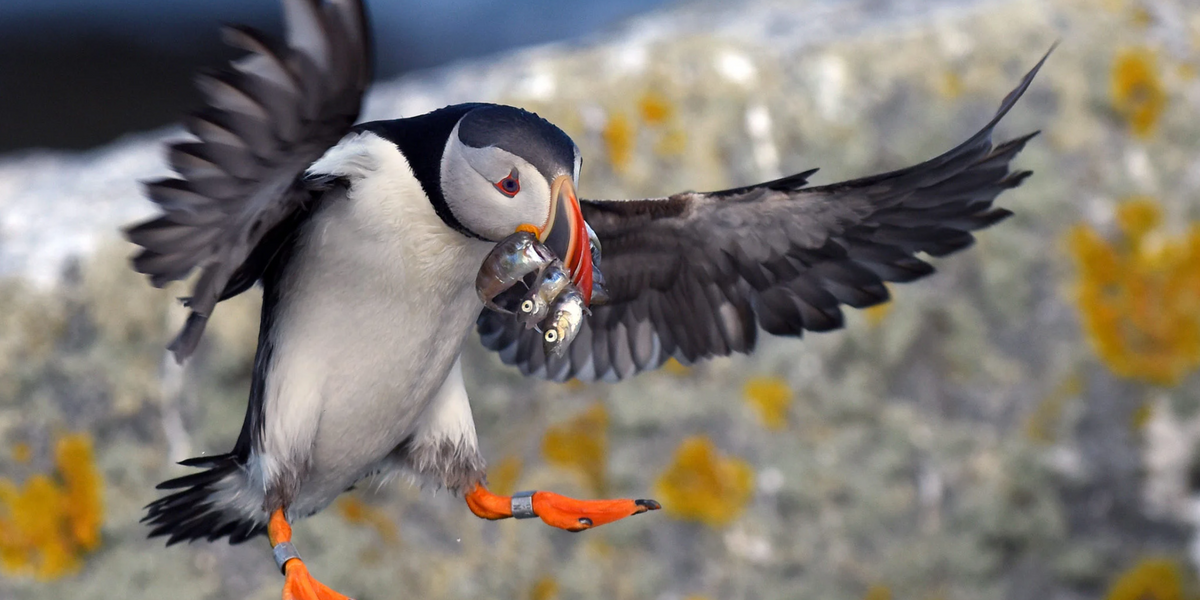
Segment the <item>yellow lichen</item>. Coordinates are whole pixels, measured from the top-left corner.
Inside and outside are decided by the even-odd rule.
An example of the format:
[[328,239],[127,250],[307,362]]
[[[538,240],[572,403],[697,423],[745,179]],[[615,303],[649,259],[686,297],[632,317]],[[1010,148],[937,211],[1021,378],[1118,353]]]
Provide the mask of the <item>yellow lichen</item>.
[[593,491],[599,495],[605,494],[607,489],[607,463],[608,451],[607,440],[608,412],[602,403],[598,402],[577,416],[564,423],[549,428],[542,439],[542,455],[551,464],[573,470],[583,476]]
[[491,468],[488,473],[488,484],[491,490],[500,495],[510,495],[514,492],[523,467],[522,460],[518,457],[510,455],[502,459]]
[[638,102],[638,111],[643,121],[650,126],[656,126],[664,124],[673,114],[673,107],[663,95],[655,92],[647,92],[641,96]]
[[654,152],[659,155],[664,157],[681,155],[686,151],[687,143],[687,137],[686,130],[681,127],[671,127],[664,131],[661,137],[656,143],[654,147]]
[[13,574],[32,574],[41,579],[50,579],[76,571],[81,564],[82,555],[98,547],[103,510],[102,499],[102,479],[95,466],[90,438],[84,434],[70,434],[58,440],[55,450],[56,477],[40,474],[31,476],[20,486],[5,478],[0,478],[0,569]]
[[390,517],[377,508],[369,505],[356,496],[347,495],[340,497],[336,504],[337,511],[348,523],[359,525],[366,525],[372,527],[386,544],[395,545],[400,541],[396,524]]
[[937,85],[937,92],[944,98],[948,100],[954,100],[961,96],[965,87],[962,79],[958,74],[953,71],[945,71],[938,80]]
[[669,358],[662,366],[662,371],[670,375],[678,377],[686,376],[691,373],[691,367],[688,366],[681,363],[675,358]]
[[726,526],[738,517],[752,497],[754,476],[752,467],[741,459],[722,457],[709,439],[697,436],[684,440],[676,451],[672,463],[656,481],[656,493],[662,501],[665,511],[676,518],[701,522],[714,527]]
[[1172,559],[1154,557],[1143,559],[1120,575],[1112,585],[1105,597],[1105,600],[1184,600],[1183,579],[1180,568]]
[[887,286],[889,295],[889,299],[881,303],[866,308],[861,311],[866,317],[868,322],[872,327],[876,327],[880,325],[892,311],[894,307],[895,292],[891,285]]
[[1131,23],[1135,26],[1143,29],[1148,27],[1154,23],[1154,17],[1152,13],[1143,6],[1137,6],[1132,11],[1130,17]]
[[12,446],[12,457],[15,462],[23,464],[28,462],[32,457],[32,449],[28,443],[24,442],[18,442]]
[[612,113],[602,131],[601,135],[606,147],[608,160],[614,171],[622,171],[627,167],[632,158],[636,134],[634,126],[626,116],[620,113]]
[[864,314],[867,318],[868,322],[872,327],[876,327],[880,325],[890,313],[894,309],[893,301],[889,300],[882,303],[863,309]]
[[1150,402],[1141,402],[1130,416],[1130,428],[1135,433],[1139,433],[1143,431],[1154,415],[1154,405]]
[[1113,107],[1126,121],[1134,134],[1140,137],[1147,137],[1153,133],[1160,116],[1166,106],[1166,94],[1158,72],[1157,58],[1154,52],[1145,48],[1128,48],[1118,52],[1113,64],[1111,77],[1110,94]]
[[868,588],[867,592],[863,596],[863,600],[892,600],[892,593],[889,587],[879,584],[874,584]]
[[1051,443],[1055,441],[1057,428],[1063,411],[1069,401],[1083,393],[1084,381],[1080,375],[1076,374],[1068,377],[1062,381],[1045,397],[1040,401],[1026,420],[1025,427],[1026,434],[1031,440],[1041,443]]
[[552,600],[558,597],[559,587],[557,582],[553,577],[546,576],[539,579],[531,588],[529,594],[530,600]]
[[787,382],[777,377],[756,377],[749,380],[744,384],[743,393],[745,399],[758,413],[764,425],[769,429],[778,430],[786,427],[788,411],[792,400],[793,394]]
[[56,464],[63,484],[64,514],[74,542],[84,550],[94,550],[99,544],[99,536],[102,518],[102,478],[94,463],[91,439],[85,434],[70,434],[59,439],[56,445]]
[[1103,361],[1118,375],[1162,385],[1175,385],[1200,365],[1200,223],[1193,223],[1182,237],[1172,237],[1159,230],[1160,210],[1152,199],[1137,198],[1120,205],[1117,221],[1123,238],[1114,244],[1082,224],[1072,229],[1067,240],[1078,269],[1078,280],[1075,292],[1084,327],[1092,346]]

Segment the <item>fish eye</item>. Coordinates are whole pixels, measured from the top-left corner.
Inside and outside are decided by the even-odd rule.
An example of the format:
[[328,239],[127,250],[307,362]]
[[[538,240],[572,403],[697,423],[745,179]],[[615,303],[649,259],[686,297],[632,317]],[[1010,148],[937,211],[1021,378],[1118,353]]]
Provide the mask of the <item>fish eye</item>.
[[499,181],[493,184],[499,191],[509,197],[513,197],[520,191],[519,174],[515,168],[509,172],[511,173]]
[[531,299],[527,299],[522,302],[521,307],[521,311],[525,313],[529,313],[533,312],[534,307],[534,303]]
[[544,337],[545,341],[549,343],[555,343],[558,339],[558,335],[557,331],[553,329],[550,329],[545,332]]

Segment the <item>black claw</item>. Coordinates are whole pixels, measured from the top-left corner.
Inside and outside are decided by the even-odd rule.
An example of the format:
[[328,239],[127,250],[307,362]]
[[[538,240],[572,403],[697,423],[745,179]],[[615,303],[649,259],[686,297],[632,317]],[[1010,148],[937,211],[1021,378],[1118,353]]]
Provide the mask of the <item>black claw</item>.
[[658,510],[662,508],[660,503],[651,499],[638,499],[634,501],[636,506],[644,508],[645,510],[638,513],[654,510]]

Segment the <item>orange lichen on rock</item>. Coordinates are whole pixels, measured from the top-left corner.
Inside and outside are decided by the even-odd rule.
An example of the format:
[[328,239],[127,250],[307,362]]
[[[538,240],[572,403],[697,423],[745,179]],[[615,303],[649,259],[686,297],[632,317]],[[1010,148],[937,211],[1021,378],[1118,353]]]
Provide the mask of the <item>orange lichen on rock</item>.
[[1080,396],[1084,390],[1084,380],[1080,375],[1074,374],[1064,379],[1046,396],[1041,400],[1027,418],[1025,424],[1026,435],[1033,441],[1045,444],[1054,443],[1057,431],[1062,414],[1070,401]]
[[608,448],[607,442],[608,412],[602,403],[598,402],[577,416],[562,424],[548,428],[542,440],[542,455],[550,464],[573,470],[583,476],[595,494],[604,495],[607,490],[607,470]]
[[1078,280],[1075,292],[1084,327],[1097,354],[1118,375],[1162,385],[1175,385],[1200,365],[1200,223],[1193,223],[1182,237],[1172,237],[1158,230],[1162,215],[1158,205],[1150,199],[1138,198],[1119,206],[1117,221],[1123,238],[1114,244],[1086,226],[1077,226],[1068,234],[1068,242],[1078,268]]
[[894,306],[893,301],[889,300],[864,309],[863,311],[870,325],[874,327],[880,325],[887,316],[892,310]]
[[887,285],[888,295],[888,300],[872,306],[862,309],[863,314],[865,315],[869,324],[873,327],[879,326],[891,312],[894,308],[895,292],[891,285]]
[[622,171],[627,167],[632,158],[637,133],[634,126],[626,116],[620,113],[613,113],[609,117],[601,133],[602,138],[606,146],[609,163],[614,171]]
[[642,119],[647,125],[656,126],[664,124],[673,114],[673,108],[667,99],[661,94],[654,92],[647,92],[641,96],[638,102],[638,111]]
[[1154,416],[1154,404],[1150,402],[1142,401],[1130,416],[1130,428],[1132,432],[1137,433],[1143,432]]
[[531,587],[529,595],[530,600],[552,600],[558,597],[559,589],[557,581],[551,577],[547,576],[541,578]]
[[72,434],[60,438],[56,445],[56,465],[63,484],[64,516],[74,542],[84,550],[91,551],[98,547],[103,514],[102,497],[103,482],[94,462],[90,437],[85,434]]
[[338,513],[349,523],[357,525],[366,525],[372,527],[386,544],[394,545],[399,543],[398,529],[394,521],[382,511],[366,503],[357,496],[348,495],[340,497],[336,504]]
[[683,154],[687,148],[687,134],[685,129],[673,126],[665,130],[654,146],[654,152],[659,155],[664,157],[677,156]]
[[1184,596],[1181,568],[1172,560],[1165,558],[1145,558],[1120,575],[1106,594],[1105,600],[1183,600]]
[[1123,116],[1134,134],[1140,137],[1147,137],[1152,134],[1166,105],[1167,97],[1158,72],[1157,58],[1154,52],[1145,48],[1128,48],[1118,52],[1113,64],[1111,77],[1110,96],[1114,109]]
[[750,379],[744,384],[743,393],[745,399],[758,413],[763,423],[768,429],[777,430],[786,428],[788,411],[794,394],[787,382],[777,377],[756,377]]
[[521,459],[516,456],[509,455],[502,459],[490,468],[488,472],[488,484],[490,489],[497,494],[508,496],[516,491],[516,485],[519,479],[523,466]]
[[18,442],[12,446],[12,457],[15,462],[22,464],[29,462],[32,457],[32,448],[27,442]]
[[955,71],[945,71],[939,78],[937,82],[937,90],[942,97],[948,100],[953,100],[959,98],[963,93],[965,86],[961,77]]
[[0,568],[9,573],[28,573],[43,579],[55,578],[79,570],[82,555],[99,547],[103,509],[102,498],[103,482],[94,462],[90,438],[84,434],[70,434],[58,440],[55,451],[57,477],[41,474],[31,476],[20,486],[5,478],[0,478]]
[[754,471],[749,464],[737,458],[722,457],[709,438],[698,436],[685,439],[676,451],[672,463],[656,481],[656,493],[668,514],[680,519],[701,522],[714,527],[726,526],[737,518],[753,496]]
[[679,377],[689,375],[692,369],[688,366],[683,364],[673,357],[667,360],[662,366],[662,371],[670,375]]
[[879,584],[875,584],[869,587],[863,598],[865,600],[892,600],[892,593],[889,587]]

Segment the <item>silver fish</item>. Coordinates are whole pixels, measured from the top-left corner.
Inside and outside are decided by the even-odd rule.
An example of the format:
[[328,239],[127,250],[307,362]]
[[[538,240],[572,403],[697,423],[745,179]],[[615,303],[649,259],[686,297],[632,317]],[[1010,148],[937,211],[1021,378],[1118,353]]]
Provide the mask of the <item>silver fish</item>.
[[590,250],[593,262],[593,266],[598,268],[600,266],[602,251],[602,247],[599,238],[590,225],[585,220],[584,224],[588,235]]
[[485,259],[477,275],[476,288],[479,297],[488,308],[507,313],[513,312],[495,304],[493,300],[531,273],[540,271],[557,259],[530,232],[520,231],[507,237],[496,245]]
[[593,267],[593,281],[592,292],[590,300],[590,305],[601,305],[609,303],[611,299],[607,291],[603,274],[601,270],[602,248],[599,238],[590,225],[585,222],[585,226],[588,234]]
[[608,304],[611,300],[606,287],[604,277],[602,271],[598,268],[593,267],[593,284],[590,305],[601,305]]
[[585,312],[583,296],[575,286],[571,285],[558,296],[550,307],[550,315],[541,324],[541,329],[543,333],[543,343],[545,351],[548,356],[562,356],[566,349],[574,339],[580,330]]
[[534,285],[522,300],[517,309],[517,320],[528,329],[533,327],[548,316],[550,305],[571,283],[571,277],[560,260],[554,260],[540,273]]

